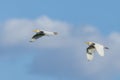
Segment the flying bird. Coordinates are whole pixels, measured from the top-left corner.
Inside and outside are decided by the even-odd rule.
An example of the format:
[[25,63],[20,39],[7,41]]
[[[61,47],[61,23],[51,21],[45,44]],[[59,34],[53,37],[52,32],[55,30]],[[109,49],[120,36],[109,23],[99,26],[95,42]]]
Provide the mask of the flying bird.
[[56,32],[42,31],[44,30],[35,29],[37,30],[33,30],[33,32],[37,33],[34,35],[33,36],[31,40],[29,41],[32,42],[33,42],[38,39],[44,36],[51,36],[59,34]]
[[94,53],[96,50],[100,56],[104,56],[104,49],[110,49],[108,47],[104,47],[103,45],[93,42],[84,42],[89,46],[86,50],[87,54],[87,58],[89,62],[90,61],[93,59]]

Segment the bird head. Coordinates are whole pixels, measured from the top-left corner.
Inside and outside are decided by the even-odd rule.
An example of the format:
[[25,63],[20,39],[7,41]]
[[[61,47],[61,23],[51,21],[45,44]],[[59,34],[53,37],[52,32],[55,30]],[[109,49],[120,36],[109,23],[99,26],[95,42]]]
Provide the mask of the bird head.
[[36,29],[32,31],[35,32],[37,33],[41,31],[42,30]]

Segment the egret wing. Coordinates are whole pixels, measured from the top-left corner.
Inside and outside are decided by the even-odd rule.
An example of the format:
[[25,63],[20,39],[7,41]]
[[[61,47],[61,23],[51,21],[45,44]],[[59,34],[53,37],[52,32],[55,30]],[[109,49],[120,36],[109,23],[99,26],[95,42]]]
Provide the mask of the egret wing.
[[32,39],[37,39],[45,35],[40,33],[39,33],[35,33],[37,34],[33,35]]
[[91,54],[87,53],[87,60],[90,61],[93,59],[93,54]]
[[104,46],[99,44],[95,43],[95,48],[98,53],[100,56],[104,56]]
[[87,50],[87,57],[88,61],[91,61],[93,59],[94,55],[94,53],[95,49],[90,49],[90,47],[88,47]]

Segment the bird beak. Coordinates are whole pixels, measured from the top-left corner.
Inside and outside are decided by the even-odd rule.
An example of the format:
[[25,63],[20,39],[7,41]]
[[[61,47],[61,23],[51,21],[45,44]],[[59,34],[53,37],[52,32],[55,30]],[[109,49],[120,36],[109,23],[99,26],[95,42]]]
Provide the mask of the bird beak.
[[85,42],[85,44],[88,44],[88,42]]
[[38,29],[35,30],[33,30],[33,32],[37,32],[36,33],[41,31]]
[[36,32],[36,30],[33,30],[33,32]]

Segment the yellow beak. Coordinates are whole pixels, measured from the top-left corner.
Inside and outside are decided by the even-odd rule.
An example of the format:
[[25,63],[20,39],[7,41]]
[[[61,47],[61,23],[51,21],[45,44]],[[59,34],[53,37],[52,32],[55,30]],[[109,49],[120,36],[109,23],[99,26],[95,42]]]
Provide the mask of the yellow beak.
[[85,44],[89,44],[89,42],[85,42]]
[[33,30],[33,32],[36,32],[36,30]]
[[34,30],[32,31],[34,32],[40,32],[40,30],[38,29]]

